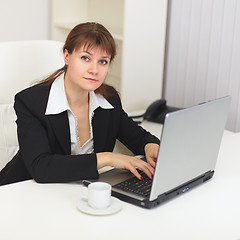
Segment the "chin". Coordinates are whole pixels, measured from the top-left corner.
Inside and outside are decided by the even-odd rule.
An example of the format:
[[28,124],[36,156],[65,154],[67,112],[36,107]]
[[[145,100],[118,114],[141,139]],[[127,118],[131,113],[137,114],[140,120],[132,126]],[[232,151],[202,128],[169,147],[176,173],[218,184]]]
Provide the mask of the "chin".
[[96,87],[90,87],[83,89],[89,92],[94,91],[100,87],[98,86]]
[[100,84],[91,84],[87,86],[86,85],[86,90],[90,91],[94,91],[100,87],[102,85]]

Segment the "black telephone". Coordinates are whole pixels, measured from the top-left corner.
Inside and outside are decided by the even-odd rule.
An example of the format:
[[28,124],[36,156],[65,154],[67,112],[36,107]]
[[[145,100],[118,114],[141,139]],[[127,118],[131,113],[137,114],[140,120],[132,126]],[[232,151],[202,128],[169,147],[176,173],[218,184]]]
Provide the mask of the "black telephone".
[[[144,114],[139,116],[129,116],[132,118],[138,118],[143,117],[144,120],[148,120],[149,121],[163,124],[167,113],[179,110],[181,109],[179,108],[167,106],[167,103],[165,99],[160,99],[155,101],[149,106]],[[140,123],[142,121],[136,121]]]

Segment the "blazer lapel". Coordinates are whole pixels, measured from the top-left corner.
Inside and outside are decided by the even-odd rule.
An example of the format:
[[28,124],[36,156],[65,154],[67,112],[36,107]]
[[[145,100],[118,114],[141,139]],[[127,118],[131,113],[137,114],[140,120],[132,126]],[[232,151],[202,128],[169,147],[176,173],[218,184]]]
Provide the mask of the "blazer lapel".
[[70,154],[71,152],[71,146],[70,133],[69,124],[68,120],[67,111],[66,111],[59,114],[53,115],[48,115],[49,120],[53,129],[57,139],[62,148],[66,154]]
[[107,138],[108,134],[110,116],[111,112],[110,113],[111,109],[105,109],[99,108],[95,110],[93,119],[92,120],[93,132],[94,144],[94,148],[95,152],[98,152],[103,150],[104,149],[107,142]]
[[[93,119],[92,120],[93,133],[94,143],[94,148],[95,152],[97,152],[102,151],[107,143],[107,139],[109,128],[109,124],[111,113],[111,109],[105,109],[99,108],[95,110]],[[48,115],[49,120],[52,127],[54,131],[56,137],[62,148],[66,154],[70,154],[71,152],[71,147],[70,132],[68,118],[66,110],[65,112],[59,114],[53,115]]]
[[39,95],[40,93],[39,102],[39,106],[42,107],[42,114],[46,116],[47,117],[55,135],[57,140],[65,153],[70,155],[71,151],[71,145],[70,134],[69,123],[67,114],[67,110],[59,114],[47,115],[45,115],[47,103],[48,103],[49,96],[50,90],[52,85],[46,84],[45,86],[43,83],[39,89]]

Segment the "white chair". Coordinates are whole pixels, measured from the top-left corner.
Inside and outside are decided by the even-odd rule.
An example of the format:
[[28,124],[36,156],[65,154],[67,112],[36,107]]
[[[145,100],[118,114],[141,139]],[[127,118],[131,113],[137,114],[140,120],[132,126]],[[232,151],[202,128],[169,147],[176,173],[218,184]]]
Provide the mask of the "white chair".
[[46,76],[58,69],[64,66],[62,50],[63,43],[62,42],[47,40],[36,40],[32,41],[6,42],[0,42],[0,51],[1,55],[0,62],[0,136],[0,170],[8,163],[16,153],[18,149],[17,133],[15,121],[16,117],[14,109],[13,110],[14,95],[21,90],[44,78]]

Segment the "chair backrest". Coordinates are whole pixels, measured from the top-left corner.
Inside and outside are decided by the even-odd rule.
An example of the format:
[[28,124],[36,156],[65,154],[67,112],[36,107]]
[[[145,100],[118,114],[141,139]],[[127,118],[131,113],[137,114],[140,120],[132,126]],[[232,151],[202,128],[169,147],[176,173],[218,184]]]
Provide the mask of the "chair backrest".
[[15,121],[16,117],[13,107],[14,97],[16,93],[25,88],[28,87],[47,76],[56,70],[64,66],[63,56],[62,51],[63,43],[61,42],[49,40],[36,40],[32,41],[6,42],[0,42],[0,51],[1,55],[0,62],[0,131],[0,170],[5,166],[7,162],[11,160],[18,150],[17,134]]

